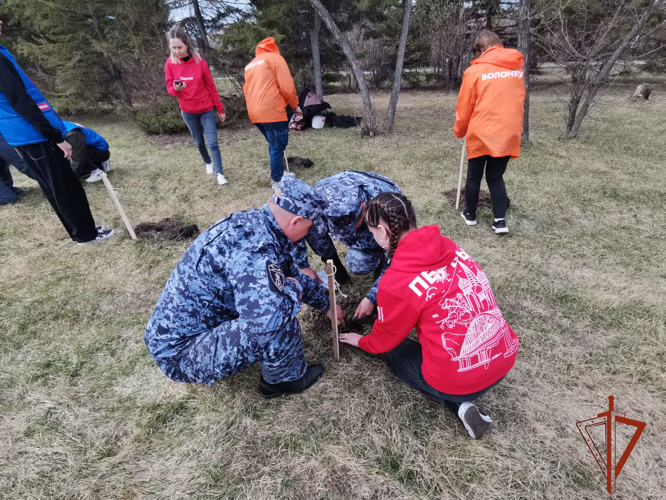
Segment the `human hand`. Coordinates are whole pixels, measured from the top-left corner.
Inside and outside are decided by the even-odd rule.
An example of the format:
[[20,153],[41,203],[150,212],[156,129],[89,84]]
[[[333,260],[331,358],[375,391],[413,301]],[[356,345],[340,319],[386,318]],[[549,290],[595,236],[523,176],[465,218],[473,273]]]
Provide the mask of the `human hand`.
[[175,82],[173,83],[174,89],[178,92],[186,88],[186,84],[184,82],[180,81],[181,82]]
[[301,270],[302,273],[317,281],[319,283],[323,283],[314,270],[309,267],[306,268]]
[[351,332],[353,333],[340,334],[339,337],[340,342],[348,344],[357,347],[359,346],[359,341],[363,336],[359,334],[355,333]]
[[368,298],[364,298],[360,303],[354,315],[355,318],[362,319],[366,317],[371,315],[374,310],[374,305]]
[[225,113],[221,113],[222,114],[219,114],[220,120],[223,124],[226,120],[226,115]]
[[57,146],[64,152],[64,156],[66,160],[70,160],[72,156],[72,147],[68,142],[64,141],[60,143],[57,143]]
[[[346,323],[344,318],[344,314],[340,305],[336,305],[337,320],[337,324],[339,325],[346,326]],[[327,316],[331,319],[332,319],[331,309],[327,312]]]

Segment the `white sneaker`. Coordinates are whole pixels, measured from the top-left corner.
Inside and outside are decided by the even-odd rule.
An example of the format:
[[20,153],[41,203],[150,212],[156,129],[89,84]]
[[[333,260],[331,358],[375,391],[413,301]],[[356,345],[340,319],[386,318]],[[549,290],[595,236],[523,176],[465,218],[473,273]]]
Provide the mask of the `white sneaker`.
[[478,439],[484,435],[486,431],[491,427],[492,419],[488,416],[480,413],[477,407],[472,402],[463,402],[458,411],[458,415],[470,435],[474,439]]
[[295,174],[290,172],[283,172],[283,176],[295,177]]
[[218,185],[223,185],[228,183],[223,174],[217,174],[217,177],[216,175]]
[[90,176],[85,181],[90,183],[99,181],[102,179],[102,175],[103,171],[100,169],[95,169],[95,170],[91,172]]
[[105,160],[107,161],[102,162],[102,170],[106,173],[110,171],[110,160]]
[[209,175],[213,175],[214,173],[214,167],[212,163],[208,164],[206,164],[206,173]]

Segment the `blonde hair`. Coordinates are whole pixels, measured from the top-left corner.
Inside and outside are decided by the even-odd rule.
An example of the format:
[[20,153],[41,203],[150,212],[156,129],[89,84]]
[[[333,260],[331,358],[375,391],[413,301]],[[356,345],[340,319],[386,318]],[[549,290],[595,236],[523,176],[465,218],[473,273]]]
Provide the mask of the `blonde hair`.
[[174,53],[170,46],[170,39],[178,39],[188,47],[188,53],[195,61],[197,64],[202,59],[187,32],[181,27],[176,25],[169,30],[166,36],[169,46],[171,63],[176,64],[180,64],[181,62],[179,58]]
[[498,46],[503,47],[503,43],[497,34],[489,30],[483,30],[480,31],[475,40],[473,49],[475,58],[480,57],[485,51],[494,46]]

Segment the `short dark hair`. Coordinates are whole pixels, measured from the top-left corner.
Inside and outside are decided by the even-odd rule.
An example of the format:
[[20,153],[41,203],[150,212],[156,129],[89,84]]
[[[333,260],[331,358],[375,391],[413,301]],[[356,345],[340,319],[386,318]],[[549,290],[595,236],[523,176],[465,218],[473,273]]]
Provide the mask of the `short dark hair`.
[[497,34],[489,30],[484,29],[479,32],[475,39],[473,49],[475,58],[480,57],[485,51],[494,46],[498,46],[503,47],[503,43]]

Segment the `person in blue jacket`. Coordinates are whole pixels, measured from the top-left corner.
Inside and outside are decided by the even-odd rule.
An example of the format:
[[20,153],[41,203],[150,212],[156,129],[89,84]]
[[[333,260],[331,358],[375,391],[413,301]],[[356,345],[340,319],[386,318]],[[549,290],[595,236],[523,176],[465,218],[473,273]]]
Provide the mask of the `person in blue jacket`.
[[107,230],[102,226],[96,226],[90,208],[84,189],[70,168],[69,162],[73,148],[63,139],[66,132],[63,122],[40,91],[20,67],[8,49],[0,44],[0,131],[9,145],[13,146],[34,174],[39,185],[70,238],[80,246],[104,240],[113,235],[113,230]]
[[[150,353],[165,375],[177,382],[210,384],[260,362],[262,373],[258,390],[265,399],[307,390],[323,374],[323,366],[306,364],[300,325],[296,315],[301,309],[301,301],[330,315],[330,304],[328,295],[319,283],[297,270],[291,256],[294,245],[308,234],[321,218],[326,202],[311,186],[293,177],[284,176],[266,205],[246,211],[239,211],[212,225],[193,242],[173,271],[154,309],[145,332],[145,342]],[[337,305],[338,321],[344,325],[341,307]]]
[[103,137],[93,130],[82,125],[73,122],[63,121],[67,132],[64,139],[72,146],[71,168],[78,177],[89,175],[87,182],[93,182],[101,180],[101,173],[110,171],[110,165],[109,161],[110,157],[109,145]]

